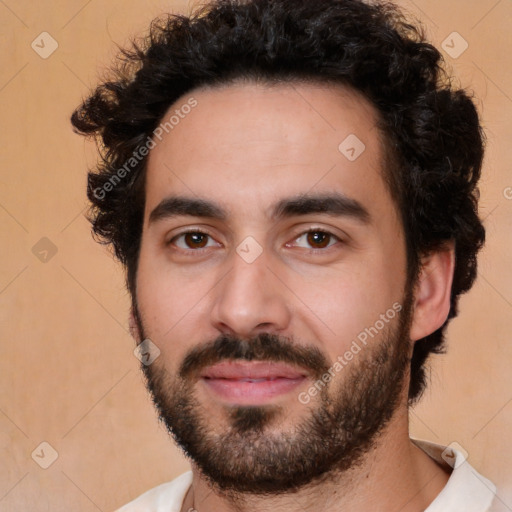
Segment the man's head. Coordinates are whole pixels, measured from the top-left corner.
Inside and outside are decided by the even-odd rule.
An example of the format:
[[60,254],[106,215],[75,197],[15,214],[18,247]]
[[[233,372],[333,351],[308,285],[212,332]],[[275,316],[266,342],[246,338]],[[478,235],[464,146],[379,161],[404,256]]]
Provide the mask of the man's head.
[[242,2],[215,2],[190,19],[176,16],[154,26],[145,46],[126,56],[127,62],[116,79],[101,86],[72,117],[76,129],[101,137],[103,162],[88,178],[94,231],[112,246],[126,267],[138,339],[150,338],[163,353],[151,366],[143,367],[162,418],[202,470],[224,488],[258,492],[290,488],[355,464],[406,402],[418,399],[424,387],[424,363],[429,353],[441,350],[446,322],[456,315],[458,296],[470,288],[476,275],[476,255],[485,237],[477,212],[477,188],[483,152],[478,116],[470,99],[444,82],[439,55],[393,8],[349,0],[257,0]]

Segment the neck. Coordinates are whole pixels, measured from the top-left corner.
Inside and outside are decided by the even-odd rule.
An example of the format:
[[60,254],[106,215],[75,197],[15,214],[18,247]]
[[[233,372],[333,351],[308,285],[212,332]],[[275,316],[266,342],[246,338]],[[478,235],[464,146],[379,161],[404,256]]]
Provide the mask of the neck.
[[243,494],[237,495],[234,499],[217,492],[209,486],[207,481],[197,468],[193,466],[193,483],[183,503],[182,512],[187,512],[191,509],[200,512],[250,512],[303,510],[309,512],[345,512],[361,510],[415,512],[426,509],[446,484],[449,476],[442,468],[419,448],[410,441],[408,429],[408,412],[406,407],[398,411],[379,437],[372,450],[366,454],[361,464],[340,474],[332,474],[330,479],[303,488],[295,492],[264,496]]

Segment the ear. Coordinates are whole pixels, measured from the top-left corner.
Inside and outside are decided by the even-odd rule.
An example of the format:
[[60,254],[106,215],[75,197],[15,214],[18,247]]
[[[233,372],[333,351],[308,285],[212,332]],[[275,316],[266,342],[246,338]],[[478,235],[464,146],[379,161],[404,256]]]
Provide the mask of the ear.
[[139,329],[135,316],[134,310],[133,307],[130,309],[129,324],[129,331],[131,335],[137,343],[137,344],[141,342],[142,340],[142,336]]
[[414,311],[410,334],[411,341],[416,341],[432,333],[444,324],[448,316],[450,308],[450,300],[455,260],[454,242],[449,242],[445,247],[433,252],[422,259],[420,275],[415,287],[414,298]]

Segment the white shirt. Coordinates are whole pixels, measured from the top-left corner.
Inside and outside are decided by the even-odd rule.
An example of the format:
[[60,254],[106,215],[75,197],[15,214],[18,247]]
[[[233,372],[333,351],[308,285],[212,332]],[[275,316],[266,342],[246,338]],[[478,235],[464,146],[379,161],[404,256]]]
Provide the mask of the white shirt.
[[[424,512],[492,512],[496,489],[494,484],[479,474],[466,460],[464,454],[460,451],[442,446],[426,441],[410,439],[420,448],[438,463],[445,466],[448,460],[453,469],[447,483],[441,492]],[[120,508],[115,512],[180,512],[186,494],[192,482],[192,472],[190,471],[170,482],[162,484],[144,493],[134,500]]]

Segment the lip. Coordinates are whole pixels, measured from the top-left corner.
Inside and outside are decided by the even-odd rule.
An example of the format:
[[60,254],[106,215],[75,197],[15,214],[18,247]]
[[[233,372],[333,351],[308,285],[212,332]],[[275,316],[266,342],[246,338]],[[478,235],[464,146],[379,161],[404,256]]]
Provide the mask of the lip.
[[274,398],[291,392],[303,383],[307,378],[306,372],[293,366],[281,363],[262,361],[240,362],[223,362],[207,368],[200,374],[201,380],[208,390],[223,401],[233,404],[244,405],[260,405],[273,400]]

